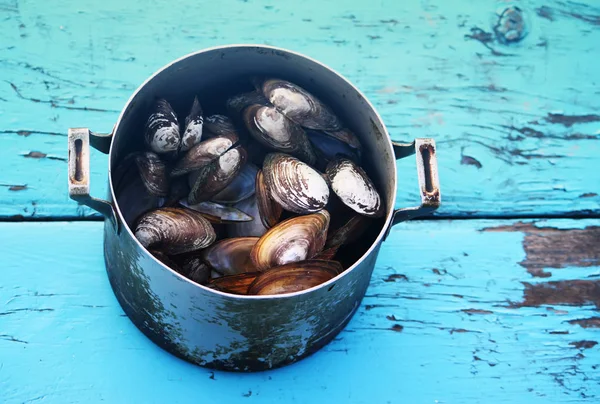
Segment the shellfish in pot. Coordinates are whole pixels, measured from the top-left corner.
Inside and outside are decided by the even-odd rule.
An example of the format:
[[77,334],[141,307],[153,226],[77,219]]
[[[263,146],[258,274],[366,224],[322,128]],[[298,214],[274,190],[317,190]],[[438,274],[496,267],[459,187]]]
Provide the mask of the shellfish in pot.
[[307,260],[305,261],[292,263],[270,269],[258,275],[248,289],[248,294],[253,295],[274,295],[301,291],[321,284],[333,278],[343,271],[342,267],[337,261],[314,260]]
[[256,195],[254,195],[234,205],[235,208],[240,210],[252,217],[253,217],[253,221],[232,223],[227,226],[227,233],[229,237],[259,237],[266,233],[268,229],[263,223],[260,217],[260,213],[258,207]]
[[309,259],[321,252],[325,244],[330,218],[328,211],[322,210],[317,213],[290,218],[270,229],[260,238],[251,251],[250,256],[255,267],[260,271],[273,267]]
[[200,169],[208,165],[221,156],[234,146],[239,141],[236,135],[224,135],[211,138],[201,142],[194,146],[177,161],[171,172],[171,176],[177,177]]
[[270,153],[266,158],[264,162],[263,169],[264,180],[271,197],[286,210],[301,214],[316,212],[324,208],[328,201],[329,197],[329,188],[326,182],[323,178],[320,173],[298,159],[288,155],[280,153]]
[[180,145],[180,136],[178,119],[170,104],[164,99],[158,99],[155,103],[153,110],[146,123],[145,130],[145,140],[148,147],[153,151],[158,154],[173,152],[177,151]]
[[223,239],[202,251],[202,256],[205,262],[213,269],[223,275],[233,275],[246,272],[255,272],[256,268],[250,259],[250,252],[259,239],[258,237],[242,237],[236,238]]
[[201,214],[192,210],[183,208],[172,208],[171,207],[157,209],[146,213],[139,219],[134,232],[135,236],[142,245],[146,248],[157,249],[169,255],[179,254],[201,249],[209,246],[215,241],[216,237],[215,231],[206,218]]
[[194,210],[203,214],[209,222],[217,224],[243,222],[253,221],[254,217],[248,215],[242,211],[233,207],[224,205],[209,201],[200,202],[196,204],[190,205],[184,199],[179,203],[186,208]]
[[256,176],[256,198],[261,219],[265,227],[269,228],[278,223],[283,210],[281,205],[274,201],[271,197],[267,189],[262,170],[260,170]]
[[211,279],[207,286],[213,289],[234,294],[246,295],[249,287],[259,274],[258,272],[249,272],[235,275],[225,276],[215,278]]
[[180,151],[186,151],[196,144],[200,142],[202,138],[204,118],[202,109],[197,97],[195,97],[189,114],[185,120],[185,129],[181,139]]
[[217,194],[212,197],[212,201],[220,203],[230,204],[234,204],[252,196],[255,192],[255,181],[257,173],[259,169],[255,164],[248,163],[243,166],[240,172],[229,185]]

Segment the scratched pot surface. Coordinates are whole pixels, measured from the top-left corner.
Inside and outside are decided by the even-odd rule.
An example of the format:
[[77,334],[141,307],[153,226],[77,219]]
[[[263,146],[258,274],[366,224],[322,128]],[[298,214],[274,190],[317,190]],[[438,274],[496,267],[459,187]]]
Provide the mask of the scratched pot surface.
[[[484,396],[489,403],[599,402],[600,397],[598,372],[600,331],[599,295],[600,255],[587,245],[598,242],[599,221],[558,220],[531,222],[465,220],[414,222],[398,225],[382,247],[367,295],[355,317],[330,345],[300,362],[278,370],[247,375],[212,371],[188,364],[161,350],[140,333],[124,314],[111,291],[102,262],[102,223],[52,223],[0,224],[0,241],[5,249],[0,296],[0,359],[0,403],[43,402],[197,402],[198,392],[213,402],[248,402],[248,398],[262,402],[436,403],[478,403]],[[548,272],[549,277],[531,276],[532,267]],[[546,242],[539,242],[540,234],[550,234]]]
[[[97,131],[110,131],[129,96],[149,75],[175,58],[206,47],[239,42],[266,43],[299,51],[326,63],[349,78],[366,94],[382,115],[394,140],[434,136],[440,150],[439,163],[445,203],[437,214],[459,216],[560,214],[574,212],[580,215],[600,214],[600,174],[595,163],[600,150],[596,86],[600,78],[596,57],[600,51],[600,6],[596,0],[577,2],[547,1],[520,1],[527,26],[523,39],[513,44],[503,45],[494,34],[496,6],[509,3],[490,1],[382,1],[375,3],[352,1],[328,1],[278,2],[226,0],[218,2],[170,2],[148,6],[143,0],[102,2],[62,0],[59,5],[30,1],[3,0],[0,27],[0,65],[3,80],[0,84],[0,113],[4,118],[0,127],[0,147],[3,152],[0,175],[0,217],[70,217],[94,214],[70,202],[64,189],[65,137],[67,127],[87,126]],[[95,152],[92,156],[92,182],[96,195],[105,195],[106,159]],[[419,197],[410,181],[398,192],[397,205],[409,206]],[[412,169],[412,161],[399,163],[401,170]]]

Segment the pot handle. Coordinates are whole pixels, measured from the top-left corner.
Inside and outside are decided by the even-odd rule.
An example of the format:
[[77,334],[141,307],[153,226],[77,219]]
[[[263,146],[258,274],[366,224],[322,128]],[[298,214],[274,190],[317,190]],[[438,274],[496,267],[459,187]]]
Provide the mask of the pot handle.
[[118,232],[118,220],[112,204],[107,200],[95,198],[90,195],[90,157],[89,148],[90,144],[103,153],[108,153],[113,134],[97,134],[91,131],[87,128],[70,128],[68,131],[68,175],[69,197],[80,204],[84,204],[100,213],[110,220],[110,221]]
[[397,159],[404,158],[416,153],[416,159],[419,185],[421,197],[421,205],[419,206],[400,209],[394,211],[391,223],[387,230],[386,237],[392,226],[404,221],[429,214],[436,210],[441,205],[441,197],[438,174],[436,149],[435,140],[428,138],[418,138],[411,143],[404,143],[392,142],[394,153]]

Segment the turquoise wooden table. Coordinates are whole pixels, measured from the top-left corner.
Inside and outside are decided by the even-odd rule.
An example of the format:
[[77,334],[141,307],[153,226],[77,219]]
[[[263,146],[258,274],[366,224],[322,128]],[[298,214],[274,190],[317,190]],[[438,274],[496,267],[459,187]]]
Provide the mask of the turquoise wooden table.
[[[0,403],[197,403],[295,402],[300,403],[541,403],[558,402],[597,403],[600,399],[600,159],[600,67],[600,4],[596,1],[519,1],[527,28],[499,37],[497,12],[511,5],[506,2],[454,0],[396,1],[392,0],[271,2],[266,0],[179,1],[66,1],[0,0],[0,259]],[[431,136],[437,140],[444,205],[432,219],[396,225],[381,251],[369,290],[357,314],[335,341],[302,362],[277,370],[252,374],[215,372],[185,363],[156,347],[133,326],[118,304],[110,288],[103,264],[101,217],[67,199],[66,128],[83,126],[108,133],[132,91],[156,70],[173,59],[202,48],[231,43],[265,43],[301,52],[328,64],[354,82],[378,109],[395,141]],[[396,206],[412,206],[417,199],[414,161],[398,162],[402,177]],[[106,194],[106,155],[92,153],[92,190],[95,195]]]

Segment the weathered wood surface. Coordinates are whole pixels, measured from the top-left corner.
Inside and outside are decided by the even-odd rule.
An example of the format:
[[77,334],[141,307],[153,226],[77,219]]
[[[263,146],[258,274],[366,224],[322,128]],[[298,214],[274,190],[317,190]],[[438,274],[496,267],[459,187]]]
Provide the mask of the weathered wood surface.
[[[85,125],[97,131],[110,131],[129,95],[146,77],[171,60],[205,47],[233,43],[267,43],[302,52],[332,66],[353,81],[379,109],[394,139],[405,140],[429,135],[437,140],[444,205],[439,215],[540,215],[559,214],[597,215],[600,211],[598,158],[600,114],[597,103],[600,74],[595,56],[600,53],[600,5],[595,1],[576,2],[531,0],[517,3],[524,9],[529,28],[527,36],[518,44],[502,45],[492,36],[495,10],[510,3],[487,1],[381,1],[375,2],[317,1],[274,3],[252,0],[227,0],[211,2],[80,1],[67,0],[48,2],[20,0],[0,0],[0,117],[0,218],[70,217],[93,214],[68,200],[66,193],[66,128]],[[400,163],[402,181],[397,205],[412,206],[417,199],[413,161]],[[92,156],[92,182],[95,195],[105,195],[106,158],[97,153]]]
[[[294,365],[274,371],[245,375],[211,371],[185,363],[156,347],[136,329],[121,310],[111,290],[103,267],[101,223],[32,223],[0,225],[0,242],[3,247],[2,281],[0,285],[0,399],[1,403],[138,402],[234,402],[463,403],[510,403],[597,402],[600,398],[600,313],[600,263],[598,222],[565,220],[517,222],[470,220],[405,223],[395,228],[382,249],[370,287],[359,311],[339,337],[318,353]],[[548,274],[536,278],[537,270]]]

